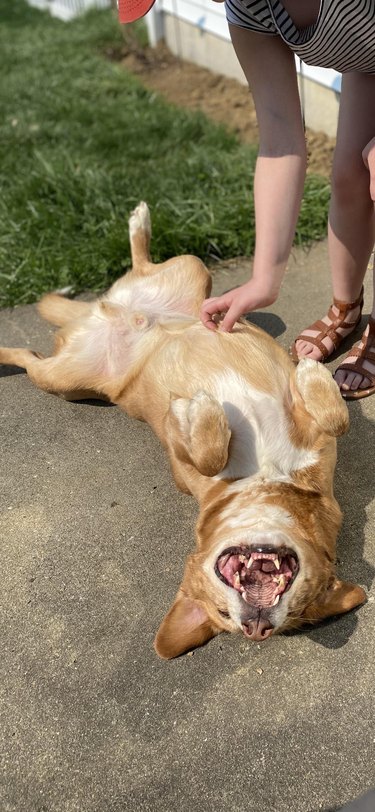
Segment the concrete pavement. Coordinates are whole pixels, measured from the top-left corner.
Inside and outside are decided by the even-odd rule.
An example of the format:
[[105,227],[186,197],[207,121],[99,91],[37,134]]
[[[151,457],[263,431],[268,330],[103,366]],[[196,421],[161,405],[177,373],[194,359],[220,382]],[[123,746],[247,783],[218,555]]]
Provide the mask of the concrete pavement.
[[[158,661],[152,647],[153,636],[178,587],[186,554],[192,549],[196,508],[192,499],[175,491],[163,451],[147,426],[129,419],[115,407],[65,402],[36,390],[21,371],[0,367],[1,460],[0,515],[2,582],[0,656],[1,725],[0,812],[255,812],[313,812],[335,810],[375,786],[374,671],[374,450],[375,396],[350,405],[351,429],[340,441],[335,491],[345,516],[338,547],[339,574],[364,585],[370,600],[359,610],[324,625],[255,644],[238,635],[221,635],[194,653],[170,662]],[[286,347],[301,328],[324,313],[330,296],[325,243],[293,253],[279,302],[252,318]],[[0,344],[49,351],[52,331],[31,306],[0,311]],[[214,275],[216,293],[245,281],[250,267],[239,261],[222,268]],[[369,313],[371,280],[368,274],[365,313]]]

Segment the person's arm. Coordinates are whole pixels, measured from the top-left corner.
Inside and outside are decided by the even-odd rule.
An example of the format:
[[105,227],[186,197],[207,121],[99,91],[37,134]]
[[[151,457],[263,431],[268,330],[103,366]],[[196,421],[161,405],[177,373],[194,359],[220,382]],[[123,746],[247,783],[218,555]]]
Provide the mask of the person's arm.
[[209,299],[204,302],[201,311],[201,320],[209,329],[216,329],[215,315],[227,311],[219,329],[230,331],[238,318],[243,314],[274,302],[277,298],[292,245],[302,197],[306,166],[306,148],[294,58],[293,54],[279,37],[255,33],[230,25],[232,41],[253,95],[258,121],[260,141],[254,181],[254,195],[256,230],[256,242],[252,277],[249,282],[222,296]]

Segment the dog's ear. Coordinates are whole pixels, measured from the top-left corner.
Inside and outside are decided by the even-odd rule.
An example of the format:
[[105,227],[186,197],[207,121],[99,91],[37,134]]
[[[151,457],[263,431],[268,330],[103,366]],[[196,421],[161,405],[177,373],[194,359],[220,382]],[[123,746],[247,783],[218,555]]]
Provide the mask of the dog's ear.
[[203,605],[199,602],[187,596],[180,590],[173,605],[164,619],[159,629],[154,642],[155,651],[162,659],[170,659],[201,645],[217,634],[220,630],[210,619]]
[[362,588],[352,583],[335,579],[322,597],[306,608],[304,615],[308,622],[318,621],[328,617],[340,614],[347,612],[366,601],[366,594]]

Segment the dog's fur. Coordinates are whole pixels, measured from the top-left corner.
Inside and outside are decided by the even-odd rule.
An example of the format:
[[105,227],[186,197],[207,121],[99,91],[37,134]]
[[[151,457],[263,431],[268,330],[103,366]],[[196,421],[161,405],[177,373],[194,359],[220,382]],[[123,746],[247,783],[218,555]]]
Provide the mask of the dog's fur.
[[[59,327],[53,357],[44,358],[26,349],[0,349],[0,363],[24,367],[36,386],[71,400],[104,396],[132,416],[148,422],[166,448],[177,487],[196,496],[200,510],[196,530],[197,550],[189,556],[184,577],[174,604],[162,622],[155,641],[156,652],[168,659],[205,642],[220,631],[242,630],[253,639],[260,640],[272,633],[348,611],[366,599],[362,588],[335,578],[335,546],[342,515],[333,494],[333,477],[336,459],[336,437],[348,428],[348,414],[336,384],[324,366],[308,359],[300,362],[297,368],[271,337],[253,325],[239,321],[232,333],[206,330],[198,318],[201,302],[210,293],[210,276],[201,261],[191,256],[178,257],[156,266],[149,256],[150,228],[148,207],[142,202],[129,220],[133,268],[96,302],[70,301],[57,294],[46,295],[38,306],[42,316]],[[287,588],[270,606],[260,590],[257,601],[253,599],[257,586],[247,587],[245,568],[253,551],[259,569],[273,568],[272,575],[260,575],[274,591],[277,582],[276,555],[281,554],[282,570],[294,569]],[[240,587],[236,567],[240,569],[246,587]]]

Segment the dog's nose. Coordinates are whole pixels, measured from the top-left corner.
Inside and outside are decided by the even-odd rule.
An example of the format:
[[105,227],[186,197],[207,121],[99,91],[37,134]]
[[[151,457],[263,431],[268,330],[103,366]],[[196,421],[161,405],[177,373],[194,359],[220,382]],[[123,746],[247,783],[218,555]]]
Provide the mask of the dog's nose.
[[273,628],[269,621],[260,619],[250,620],[242,624],[244,634],[252,640],[257,641],[263,641],[272,634]]

